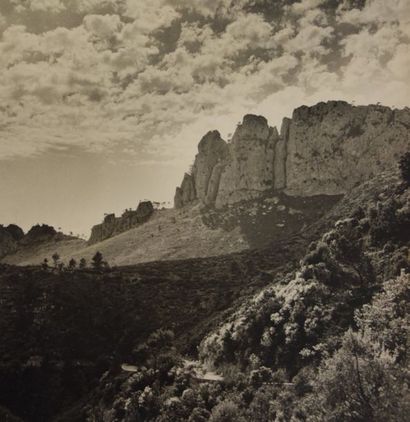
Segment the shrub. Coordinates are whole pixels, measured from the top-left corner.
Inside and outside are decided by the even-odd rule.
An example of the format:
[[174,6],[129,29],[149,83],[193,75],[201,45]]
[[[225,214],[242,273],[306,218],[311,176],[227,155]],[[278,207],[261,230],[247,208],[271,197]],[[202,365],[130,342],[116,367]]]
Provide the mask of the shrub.
[[406,152],[401,158],[399,162],[399,167],[401,174],[402,179],[409,185],[410,183],[410,152]]
[[243,418],[241,417],[241,413],[238,406],[234,402],[230,400],[224,400],[214,407],[211,415],[210,422],[244,422]]

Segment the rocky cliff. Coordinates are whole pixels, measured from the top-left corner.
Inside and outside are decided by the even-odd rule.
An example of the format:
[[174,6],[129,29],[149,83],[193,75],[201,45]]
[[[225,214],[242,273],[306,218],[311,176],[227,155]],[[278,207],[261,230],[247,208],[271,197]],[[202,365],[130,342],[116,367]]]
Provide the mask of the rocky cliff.
[[[144,223],[150,218],[154,211],[153,204],[149,201],[140,202],[136,210],[126,210],[120,217],[116,217],[115,214],[107,214],[101,224],[93,226],[90,238],[88,242],[90,245],[107,239]],[[184,189],[186,189],[185,185],[183,183]],[[195,197],[193,196],[188,198],[190,199]]]
[[246,115],[237,128],[230,143],[225,142],[217,131],[210,132],[200,141],[191,174],[186,174],[181,187],[177,188],[174,207],[180,208],[196,200],[206,205],[218,208],[244,200],[255,198],[268,191],[281,191],[291,196],[341,195],[360,182],[396,165],[399,156],[410,148],[410,109],[394,110],[380,105],[354,106],[344,101],[330,101],[310,107],[304,106],[295,109],[291,119],[285,117],[279,134],[276,129],[269,126],[267,121],[263,116]]

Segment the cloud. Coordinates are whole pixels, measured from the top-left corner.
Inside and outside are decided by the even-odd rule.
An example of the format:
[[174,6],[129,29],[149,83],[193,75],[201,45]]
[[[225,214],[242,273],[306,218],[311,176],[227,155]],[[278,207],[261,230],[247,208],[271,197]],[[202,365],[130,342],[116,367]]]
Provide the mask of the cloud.
[[[0,69],[2,76],[0,84],[0,156],[36,154],[54,146],[73,146],[109,154],[112,159],[125,156],[134,162],[180,162],[189,160],[203,132],[213,128],[231,132],[244,113],[263,113],[276,124],[297,105],[335,98],[366,103],[379,101],[398,106],[408,103],[409,75],[409,26],[404,15],[406,3],[394,1],[398,11],[375,0],[362,9],[338,8],[336,17],[322,6],[323,1],[304,0],[282,8],[278,20],[251,1],[212,0],[208,2],[192,0],[152,0],[148,2],[125,0],[72,0],[63,2],[66,7],[58,16],[51,10],[40,11],[56,21],[59,16],[75,16],[75,23],[49,30],[30,32],[29,16],[39,15],[29,7],[19,21],[29,26],[16,25],[6,21],[6,28],[0,40]],[[382,20],[373,18],[376,8],[385,13]],[[344,24],[350,15],[354,24]],[[18,140],[13,151],[12,140]]]
[[106,40],[111,38],[118,34],[123,26],[119,16],[117,15],[87,15],[84,19],[84,27],[92,34],[99,39]]
[[54,13],[59,13],[65,10],[66,6],[62,0],[14,0],[13,2],[17,11],[21,12],[30,10],[31,11],[38,11]]
[[351,9],[348,4],[342,4],[338,10],[339,14],[338,17],[340,22],[348,23],[356,25],[365,24],[370,24],[392,22],[398,22],[402,21],[406,22],[410,22],[410,3],[406,0],[389,0],[388,2],[384,0],[373,0],[371,1],[367,1],[362,9],[355,8]]
[[307,25],[300,29],[295,37],[287,41],[284,45],[285,51],[292,52],[302,52],[308,54],[324,54],[330,50],[322,44],[333,36],[334,29],[331,27],[325,27],[325,28],[311,24],[307,24]]
[[134,20],[133,25],[138,28],[138,30],[144,33],[148,33],[159,29],[169,27],[175,19],[176,19],[181,15],[171,6],[169,6],[165,0],[151,0],[148,2],[142,2],[135,0],[126,0],[126,5],[124,15]]
[[166,0],[168,4],[172,5],[178,10],[182,10],[187,9],[195,12],[207,18],[211,18],[217,15],[226,18],[234,19],[237,15],[241,13],[244,7],[248,4],[252,4],[252,0],[209,0],[205,1],[201,0]]
[[397,79],[408,83],[410,80],[410,44],[399,44],[396,49],[393,57],[387,64],[388,69],[390,70]]
[[302,0],[302,1],[292,4],[289,8],[292,12],[296,14],[301,15],[310,10],[318,7],[323,4],[327,0]]

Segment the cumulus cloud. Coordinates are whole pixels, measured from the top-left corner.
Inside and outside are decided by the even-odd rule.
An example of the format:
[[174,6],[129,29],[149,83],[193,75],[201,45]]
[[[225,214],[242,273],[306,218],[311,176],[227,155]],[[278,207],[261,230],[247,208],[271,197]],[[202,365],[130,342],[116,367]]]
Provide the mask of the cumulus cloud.
[[[25,14],[19,19],[27,26],[14,24],[5,17],[4,32],[0,40],[0,70],[2,74],[0,85],[0,156],[39,154],[54,145],[79,146],[94,151],[107,151],[114,155],[123,151],[135,161],[182,161],[190,159],[198,141],[205,131],[216,128],[229,133],[246,112],[264,113],[275,125],[297,105],[335,98],[365,103],[379,101],[398,106],[407,105],[410,83],[408,2],[397,0],[388,3],[377,0],[369,1],[362,9],[346,4],[330,13],[321,0],[303,0],[281,8],[279,20],[263,10],[264,2],[220,0],[203,1],[189,0],[122,0],[16,1],[15,6],[24,6]],[[33,12],[67,17],[73,15],[76,23],[47,30],[31,32],[29,16]],[[58,9],[61,2],[66,9]]]
[[308,11],[316,8],[323,4],[327,0],[302,0],[302,1],[294,3],[294,4],[290,6],[290,9],[293,13],[301,15]]
[[15,8],[17,12],[32,11],[38,11],[54,13],[59,13],[66,9],[65,3],[61,0],[14,0],[13,3]]
[[410,22],[410,3],[406,0],[389,0],[388,2],[384,0],[373,0],[371,1],[367,1],[362,9],[356,8],[351,8],[349,3],[342,3],[338,10],[339,14],[338,15],[340,22],[348,23],[357,25],[362,24],[370,24],[401,21]]

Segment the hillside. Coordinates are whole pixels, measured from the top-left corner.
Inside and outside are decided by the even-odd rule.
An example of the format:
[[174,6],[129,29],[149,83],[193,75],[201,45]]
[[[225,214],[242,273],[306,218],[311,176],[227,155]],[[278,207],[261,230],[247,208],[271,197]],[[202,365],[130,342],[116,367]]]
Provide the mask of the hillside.
[[[64,421],[95,420],[117,421],[138,416],[145,420],[187,420],[193,411],[206,415],[217,412],[219,402],[233,401],[232,408],[239,416],[248,406],[242,397],[247,390],[250,411],[255,412],[256,400],[274,401],[289,413],[295,392],[284,390],[290,401],[272,391],[261,390],[265,378],[292,384],[292,377],[302,377],[305,370],[314,371],[321,357],[312,353],[322,342],[330,353],[340,346],[344,333],[353,323],[354,311],[372,300],[388,279],[397,276],[402,268],[409,268],[409,189],[404,188],[396,172],[383,174],[351,191],[324,217],[298,234],[289,237],[267,248],[208,258],[154,262],[100,272],[91,270],[60,271],[4,266],[0,270],[2,342],[1,349],[1,378],[5,381],[0,403],[25,420],[34,421],[55,420],[58,413]],[[216,384],[198,383],[179,363],[182,355],[197,356],[198,345],[202,362],[215,367],[225,380]],[[334,235],[349,230],[346,234],[355,252],[350,261],[333,247],[333,240],[342,241]],[[310,317],[313,335],[308,338],[301,327]],[[366,285],[361,285],[354,258],[357,254],[360,273],[369,278]],[[137,367],[137,373],[120,371],[122,362]],[[278,313],[278,332],[273,326],[272,313]],[[204,402],[196,401],[205,389],[209,398]],[[336,229],[325,235],[341,217],[344,222],[336,224]],[[328,242],[329,253],[320,242]],[[192,402],[182,397],[198,397]],[[168,406],[169,399],[177,408]],[[107,369],[111,370],[98,382]],[[158,329],[163,330],[150,337]]]
[[143,224],[102,241],[90,245],[80,239],[71,238],[47,241],[23,246],[3,258],[2,262],[15,265],[38,265],[47,257],[51,263],[51,257],[56,251],[66,264],[72,257],[78,261],[84,257],[89,263],[96,252],[100,251],[111,266],[120,266],[160,260],[181,259],[215,256],[268,246],[271,242],[283,240],[319,218],[339,200],[341,196],[325,196],[309,198],[293,198],[269,192],[257,199],[243,202],[234,207],[228,207],[222,210],[203,208],[197,202],[181,209],[168,209],[156,210],[148,221]]
[[409,409],[409,386],[408,369],[410,322],[409,316],[410,290],[410,236],[410,190],[393,175],[383,174],[365,185],[355,189],[332,214],[343,219],[320,222],[326,228],[309,247],[303,259],[288,273],[276,273],[272,282],[226,317],[217,330],[211,330],[203,339],[198,350],[203,371],[215,371],[220,376],[214,381],[201,380],[184,362],[173,347],[173,334],[162,331],[154,333],[143,347],[149,347],[156,358],[136,353],[132,362],[136,368],[132,374],[114,372],[102,381],[83,409],[89,420],[126,420],[133,418],[156,421],[190,421],[194,420],[227,421],[347,421],[378,422],[391,421],[406,422]]

